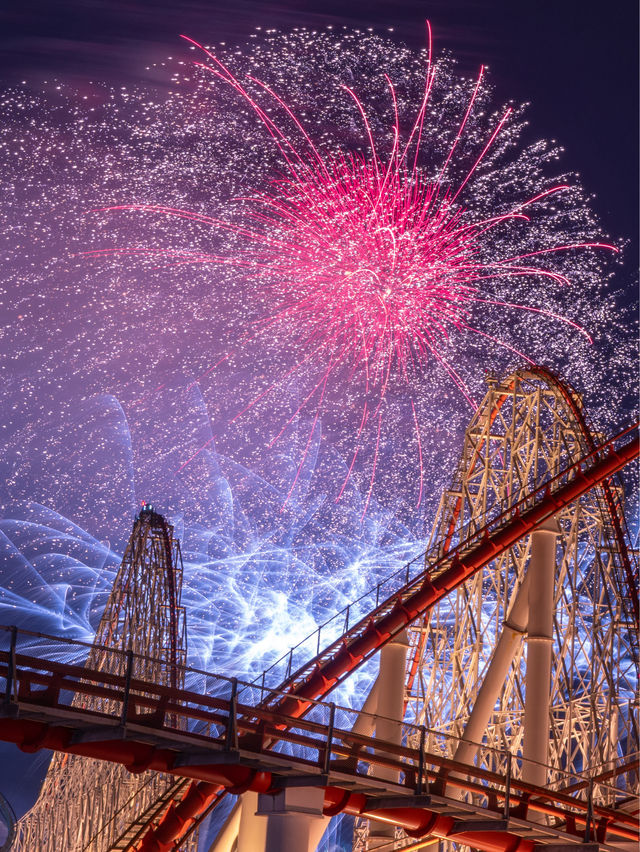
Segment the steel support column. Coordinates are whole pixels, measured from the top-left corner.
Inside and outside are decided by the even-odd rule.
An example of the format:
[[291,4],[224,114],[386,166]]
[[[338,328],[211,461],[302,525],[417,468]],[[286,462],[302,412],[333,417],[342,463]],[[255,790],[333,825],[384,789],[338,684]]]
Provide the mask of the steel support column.
[[374,682],[366,698],[351,730],[356,734],[362,734],[366,736],[373,736],[375,727],[375,715],[377,706],[380,674],[378,676]]
[[242,810],[242,800],[240,797],[233,807],[214,841],[209,848],[209,852],[232,852],[236,849]]
[[[274,795],[262,794],[258,796],[258,814],[267,816],[265,841],[263,846],[247,847],[246,852],[258,852],[262,849],[266,852],[284,852],[290,850],[297,852],[314,852],[328,824],[328,820],[323,814],[325,794],[323,787],[288,787]],[[239,852],[246,851],[239,847]]]
[[557,537],[559,533],[557,522],[553,520],[532,533],[531,553],[528,571],[530,578],[528,602],[529,606],[525,692],[523,753],[523,780],[542,787],[546,784],[550,729],[549,720],[553,634],[554,588]]
[[454,760],[464,763],[472,764],[479,744],[482,740],[515,654],[519,647],[526,631],[529,602],[530,569],[515,593],[499,639],[475,701],[472,711],[467,722],[460,742],[454,754]]
[[237,852],[260,852],[265,849],[267,829],[267,819],[263,815],[258,813],[258,794],[253,791],[246,791],[241,798],[241,810],[238,828]]
[[[404,713],[404,700],[406,661],[409,643],[406,631],[402,632],[382,649],[380,655],[380,667],[377,681],[376,738],[400,745],[402,737],[402,721]],[[388,845],[395,835],[395,826],[381,823],[370,823],[368,849],[372,850]],[[393,782],[398,782],[398,771],[390,768],[379,768],[379,776]]]

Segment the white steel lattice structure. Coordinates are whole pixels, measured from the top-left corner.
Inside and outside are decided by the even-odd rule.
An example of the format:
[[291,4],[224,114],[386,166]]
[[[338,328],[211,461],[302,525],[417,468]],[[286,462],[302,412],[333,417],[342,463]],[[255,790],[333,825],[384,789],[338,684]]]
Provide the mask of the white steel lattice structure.
[[[179,542],[173,536],[173,529],[150,505],[145,505],[137,518],[87,660],[87,667],[122,675],[127,664],[132,677],[180,688],[186,659],[186,630],[184,609],[181,605],[182,563]],[[35,806],[20,820],[13,849],[22,852],[107,852],[128,849],[142,832],[162,816],[162,801],[169,790],[178,786],[172,777],[152,772],[133,774],[123,766],[55,752]],[[109,709],[105,700],[96,697],[85,700],[87,709]],[[181,848],[194,850],[197,842],[194,837]]]
[[[406,673],[406,720],[427,727],[425,750],[506,775],[508,762],[513,776],[543,786],[570,787],[579,772],[591,776],[594,796],[604,804],[625,793],[638,805],[638,742],[637,561],[626,542],[621,486],[608,481],[558,514],[549,528],[528,535],[429,612],[426,618],[410,628]],[[450,489],[443,494],[429,543],[446,551],[515,502],[523,491],[545,483],[567,465],[587,455],[595,446],[578,394],[545,370],[529,367],[502,380],[488,379],[489,390],[466,432],[461,458]],[[369,838],[366,820],[356,823],[354,850],[377,848],[375,838]],[[396,849],[415,843],[396,830]],[[472,804],[470,794],[458,794]]]

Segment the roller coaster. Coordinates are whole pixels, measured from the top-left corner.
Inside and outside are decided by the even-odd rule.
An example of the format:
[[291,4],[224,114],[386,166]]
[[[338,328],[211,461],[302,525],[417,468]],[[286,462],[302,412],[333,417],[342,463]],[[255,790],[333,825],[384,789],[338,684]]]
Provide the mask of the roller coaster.
[[[13,628],[0,629],[0,687],[5,691],[0,718],[0,738],[28,752],[51,748],[55,753],[38,802],[18,824],[15,850],[195,850],[198,824],[231,795],[239,797],[211,849],[215,852],[315,850],[330,817],[343,813],[355,816],[354,850],[420,849],[439,841],[494,852],[534,852],[536,848],[625,849],[638,841],[638,730],[636,690],[638,673],[638,585],[635,553],[629,549],[617,473],[639,456],[636,425],[607,439],[590,429],[577,393],[546,370],[528,367],[500,381],[489,376],[489,390],[466,432],[460,463],[440,505],[427,551],[337,614],[251,683],[186,667],[186,619],[180,601],[182,571],[179,545],[169,524],[149,506],[140,512],[92,646],[46,636],[47,655],[29,653],[39,636]],[[326,701],[335,687],[378,654],[381,670],[363,707],[355,710]]]

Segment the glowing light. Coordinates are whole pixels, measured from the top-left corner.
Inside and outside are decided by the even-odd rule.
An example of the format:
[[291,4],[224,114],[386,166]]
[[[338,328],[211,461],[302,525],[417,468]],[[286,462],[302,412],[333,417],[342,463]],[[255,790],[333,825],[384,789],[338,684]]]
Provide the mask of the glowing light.
[[[141,509],[156,509],[171,520],[181,541],[185,572],[182,600],[187,609],[190,664],[252,678],[351,601],[352,597],[400,567],[422,547],[422,541],[396,521],[391,512],[371,502],[365,525],[348,503],[324,505],[315,494],[324,487],[327,449],[299,474],[299,489],[309,493],[305,499],[289,501],[286,512],[279,511],[287,489],[287,471],[295,462],[293,446],[285,459],[278,450],[268,478],[231,462],[217,452],[213,437],[196,451],[199,460],[176,477],[164,467],[164,452],[174,457],[184,449],[175,446],[175,436],[159,447],[135,446],[122,410],[118,417],[104,422],[90,437],[95,450],[100,444],[119,447],[130,463],[123,469],[113,451],[102,456],[105,475],[114,481],[121,493],[129,492],[128,516],[111,529],[113,544],[99,539],[95,532],[96,519],[88,505],[86,527],[34,501],[12,501],[0,521],[0,621],[55,635],[65,635],[89,642],[113,582],[133,517]],[[206,416],[202,408],[178,419],[176,434],[190,434],[193,420]],[[372,675],[369,669],[347,686],[344,695],[357,693]],[[88,490],[91,477],[88,465],[78,481],[79,490]],[[135,495],[152,489],[161,499],[151,504]],[[138,482],[129,482],[135,455],[138,459]],[[114,401],[103,397],[98,408],[113,411]],[[72,461],[59,457],[61,479]],[[38,435],[33,447],[25,448],[25,456],[37,455]],[[193,457],[196,441],[191,441],[187,457]],[[187,508],[194,499],[198,510]]]

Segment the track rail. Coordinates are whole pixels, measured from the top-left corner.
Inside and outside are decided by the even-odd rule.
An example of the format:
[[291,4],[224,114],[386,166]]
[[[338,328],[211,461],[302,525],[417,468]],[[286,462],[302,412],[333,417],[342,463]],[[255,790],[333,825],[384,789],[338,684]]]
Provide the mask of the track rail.
[[[580,396],[570,384],[546,368],[538,365],[529,365],[518,370],[502,383],[496,385],[493,393],[485,398],[491,402],[482,412],[487,434],[479,443],[475,443],[467,458],[461,458],[452,486],[454,492],[448,505],[449,512],[448,525],[439,545],[444,553],[449,550],[463,504],[463,483],[475,474],[483,452],[490,452],[483,440],[488,440],[494,422],[507,402],[520,388],[523,398],[532,392],[533,388],[521,389],[522,383],[541,382],[546,392],[553,393],[562,404],[573,423],[575,433],[581,447],[580,455],[597,450],[596,433],[581,402]],[[597,501],[602,504],[603,520],[608,521],[608,543],[618,569],[615,573],[619,593],[628,616],[634,622],[634,629],[629,631],[629,641],[637,665],[639,657],[638,648],[638,638],[640,631],[638,592],[638,562],[628,544],[631,540],[615,485],[604,480],[597,489]],[[407,669],[406,696],[411,693],[427,638],[427,631],[421,631],[418,639],[412,647]],[[478,414],[473,418],[471,426],[478,426]],[[427,613],[423,622],[429,621]]]
[[[640,601],[638,593],[638,565],[633,563],[627,544],[628,536],[624,514],[609,482],[605,480],[602,484],[602,489],[617,551],[623,567],[623,579],[627,592],[627,602],[634,620],[634,629],[632,633],[632,640],[635,652],[638,653],[637,638],[640,627]],[[596,451],[597,445],[593,429],[584,409],[577,401],[577,395],[567,382],[563,381],[545,367],[537,365],[529,367],[522,371],[523,374],[529,373],[542,378],[552,387],[559,391],[572,414],[590,451]]]
[[[290,675],[295,650],[320,646],[321,631],[328,628],[324,625],[271,667],[270,673],[286,665],[287,675],[277,690],[271,691],[263,703],[276,708],[281,714],[299,718],[307,712],[314,701],[327,696],[331,690],[416,618],[425,613],[439,599],[562,508],[577,499],[596,485],[606,481],[638,456],[639,448],[636,423],[592,450],[542,487],[529,494],[453,551],[448,550],[449,542],[419,576],[409,581],[411,563],[406,567],[407,581],[367,616],[349,629],[350,606],[338,614],[336,620],[345,620],[341,637]],[[173,820],[175,845],[161,847],[167,850],[177,849],[182,832],[203,815],[215,799],[216,793],[201,783],[199,790],[203,801],[194,800],[191,807],[181,805]],[[153,852],[158,832],[150,828],[138,852]],[[496,848],[489,849],[486,835],[470,845],[488,852],[496,852]],[[381,583],[373,593],[377,600]],[[391,580],[403,575],[401,570]],[[438,567],[443,569],[436,579]],[[266,672],[261,680],[264,687]],[[170,836],[163,831],[163,838]]]

